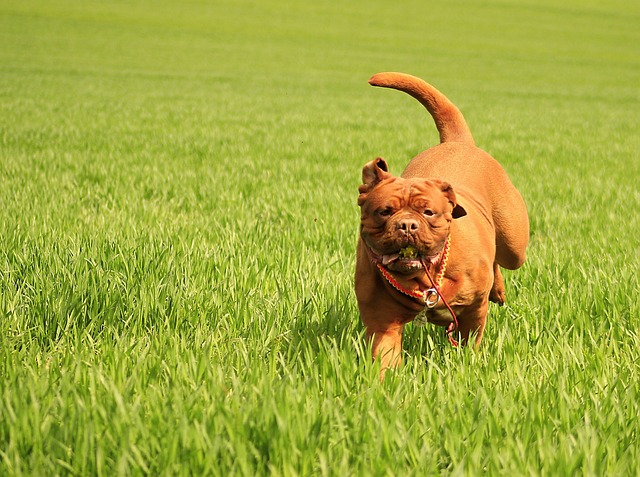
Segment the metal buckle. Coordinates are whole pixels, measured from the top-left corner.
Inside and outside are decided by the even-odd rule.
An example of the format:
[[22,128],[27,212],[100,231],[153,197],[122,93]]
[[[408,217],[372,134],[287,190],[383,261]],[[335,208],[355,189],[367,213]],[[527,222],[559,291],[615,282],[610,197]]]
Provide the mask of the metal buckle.
[[423,298],[426,308],[432,309],[438,304],[440,297],[438,291],[434,288],[430,288],[424,292],[424,296]]

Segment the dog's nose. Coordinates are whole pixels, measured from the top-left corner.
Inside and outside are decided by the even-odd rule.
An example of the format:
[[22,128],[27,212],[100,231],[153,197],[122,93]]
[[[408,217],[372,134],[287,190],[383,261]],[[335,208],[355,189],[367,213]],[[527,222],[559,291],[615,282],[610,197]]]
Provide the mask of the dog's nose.
[[398,221],[397,225],[397,229],[401,230],[406,233],[413,232],[415,232],[419,227],[418,221],[414,219],[410,218],[406,218]]

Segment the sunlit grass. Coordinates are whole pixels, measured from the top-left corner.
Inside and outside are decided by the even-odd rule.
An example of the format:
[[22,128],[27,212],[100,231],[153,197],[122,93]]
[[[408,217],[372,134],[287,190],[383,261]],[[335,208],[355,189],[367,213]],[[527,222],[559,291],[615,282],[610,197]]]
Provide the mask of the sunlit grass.
[[[638,213],[639,208],[637,22],[639,14],[636,4],[535,3],[400,5],[360,3],[342,7],[283,2],[102,2],[88,3],[27,1],[0,5],[0,357],[0,475],[637,475],[639,468],[638,429],[640,375]],[[529,205],[532,232],[528,261],[521,270],[506,273],[507,307],[492,307],[482,350],[452,349],[439,329],[406,327],[404,364],[381,384],[364,342],[352,287],[358,217],[356,198],[362,164],[383,155],[398,174],[412,155],[436,142],[437,134],[426,112],[409,97],[368,87],[368,76],[382,70],[401,70],[424,77],[461,106],[478,144],[502,162]]]

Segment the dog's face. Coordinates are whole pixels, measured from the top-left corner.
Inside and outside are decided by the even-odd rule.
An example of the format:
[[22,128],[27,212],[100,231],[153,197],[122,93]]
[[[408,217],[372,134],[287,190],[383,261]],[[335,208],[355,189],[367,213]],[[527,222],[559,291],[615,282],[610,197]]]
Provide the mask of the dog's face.
[[451,186],[443,181],[417,178],[407,179],[393,176],[388,171],[387,163],[383,159],[379,158],[363,166],[363,184],[359,188],[358,204],[361,208],[361,237],[374,254],[378,256],[384,266],[390,270],[402,273],[411,273],[423,268],[423,261],[435,259],[441,251],[449,233],[451,221],[466,214],[463,208],[457,204],[455,194]]

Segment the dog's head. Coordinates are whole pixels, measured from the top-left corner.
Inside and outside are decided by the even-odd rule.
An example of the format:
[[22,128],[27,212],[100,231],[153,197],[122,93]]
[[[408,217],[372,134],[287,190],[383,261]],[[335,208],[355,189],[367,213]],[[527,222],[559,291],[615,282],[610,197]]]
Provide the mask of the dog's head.
[[361,209],[361,238],[387,269],[402,273],[410,273],[423,268],[423,260],[432,260],[438,257],[448,236],[452,220],[466,215],[466,211],[457,203],[456,196],[451,186],[443,181],[431,179],[396,177],[389,173],[386,161],[379,158],[365,165],[363,169],[363,183],[359,188],[358,204]]

